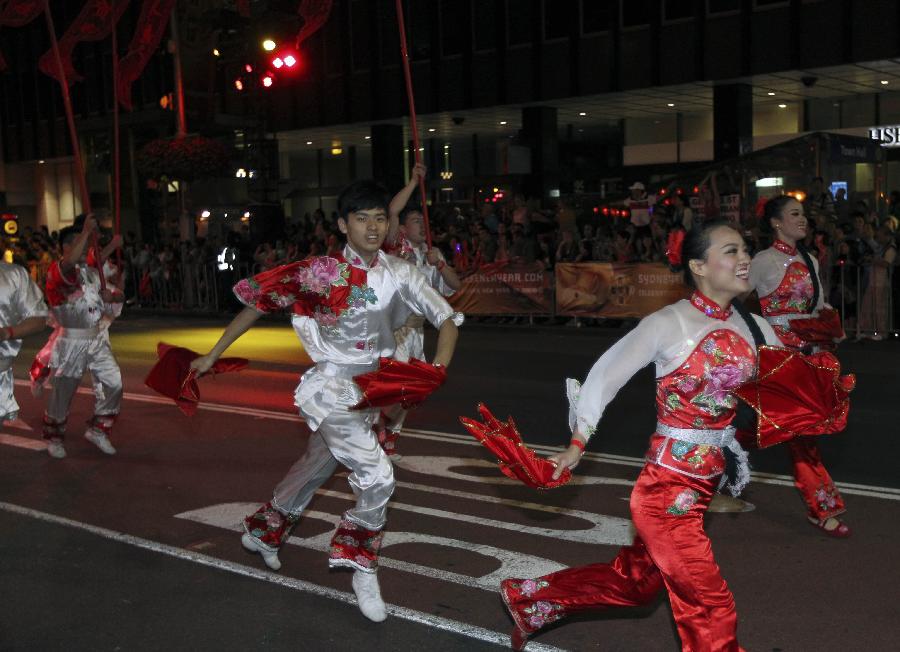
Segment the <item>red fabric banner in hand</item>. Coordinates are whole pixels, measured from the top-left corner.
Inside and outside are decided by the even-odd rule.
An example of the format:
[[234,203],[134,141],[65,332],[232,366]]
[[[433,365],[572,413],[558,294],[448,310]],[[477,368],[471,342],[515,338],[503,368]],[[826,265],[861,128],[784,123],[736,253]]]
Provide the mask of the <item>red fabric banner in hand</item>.
[[407,363],[388,358],[381,358],[379,370],[355,376],[354,380],[363,392],[363,399],[350,409],[356,410],[374,407],[382,407],[400,404],[405,410],[422,402],[445,382],[447,374],[445,368],[436,366],[414,358]]
[[833,354],[823,351],[810,356],[782,347],[761,346],[758,355],[758,376],[732,391],[758,414],[756,442],[761,449],[802,436],[811,436],[837,432],[845,429],[850,405],[849,394],[855,386],[854,374],[840,375],[840,362]]
[[[160,342],[158,346],[158,360],[145,379],[145,384],[159,393],[173,399],[184,414],[190,416],[196,413],[199,396],[196,371],[190,368],[190,363],[201,355],[189,349]],[[233,357],[219,359],[207,373],[212,374],[238,371],[248,366],[248,359]]]
[[519,480],[532,488],[545,489],[554,488],[568,483],[572,477],[570,469],[564,470],[558,479],[553,480],[552,476],[556,467],[548,459],[540,457],[524,444],[512,418],[505,422],[497,420],[484,404],[479,404],[478,409],[485,422],[480,422],[461,416],[460,421],[467,430],[498,458],[501,472],[512,479]]
[[805,319],[794,319],[790,321],[790,330],[802,340],[807,343],[825,347],[834,347],[836,340],[841,340],[846,336],[842,327],[840,315],[834,308],[822,308],[816,317]]

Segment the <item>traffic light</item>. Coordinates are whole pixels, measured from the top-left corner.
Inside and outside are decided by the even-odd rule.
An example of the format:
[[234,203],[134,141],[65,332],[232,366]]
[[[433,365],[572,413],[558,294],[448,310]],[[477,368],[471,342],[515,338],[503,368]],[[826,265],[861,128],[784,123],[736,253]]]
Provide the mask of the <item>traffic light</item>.
[[18,223],[18,217],[17,213],[5,212],[0,215],[0,221],[2,221],[3,229],[3,234],[13,238],[18,235],[19,230]]

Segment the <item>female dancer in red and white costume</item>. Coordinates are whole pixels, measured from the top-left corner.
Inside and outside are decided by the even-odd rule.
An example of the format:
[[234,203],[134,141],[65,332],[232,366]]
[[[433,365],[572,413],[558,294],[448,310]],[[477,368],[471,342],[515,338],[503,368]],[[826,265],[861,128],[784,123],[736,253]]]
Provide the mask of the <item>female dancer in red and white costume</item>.
[[[818,319],[821,310],[831,307],[825,303],[819,280],[818,261],[797,246],[807,235],[808,224],[801,203],[786,194],[769,200],[765,206],[764,221],[772,226],[776,238],[772,246],[758,253],[753,259],[750,280],[759,297],[763,315],[772,327],[785,347],[807,351],[815,348],[792,329],[798,320]],[[850,528],[835,517],[845,512],[844,503],[821,459],[815,439],[810,437],[798,437],[787,442],[793,465],[794,482],[808,508],[808,520],[830,536],[845,537],[850,536]],[[833,335],[840,337],[843,333],[837,332]]]
[[734,418],[738,400],[730,391],[755,375],[756,349],[749,319],[768,344],[778,341],[773,331],[762,318],[732,311],[732,300],[749,290],[750,257],[741,235],[722,220],[713,220],[695,228],[685,239],[682,258],[687,261],[686,281],[696,288],[692,296],[649,315],[596,362],[583,385],[568,380],[572,440],[567,450],[550,458],[557,466],[556,476],[577,466],[586,444],[608,404],[635,373],[652,362],[656,364],[658,424],[629,503],[636,534],[633,544],[623,548],[612,562],[567,569],[534,579],[507,579],[501,583],[501,594],[516,624],[512,646],[521,650],[527,636],[552,622],[576,612],[618,606],[649,604],[665,586],[684,652],[738,652],[736,605],[715,561],[702,521],[713,494],[724,484],[735,495],[750,478],[745,454],[735,440]]

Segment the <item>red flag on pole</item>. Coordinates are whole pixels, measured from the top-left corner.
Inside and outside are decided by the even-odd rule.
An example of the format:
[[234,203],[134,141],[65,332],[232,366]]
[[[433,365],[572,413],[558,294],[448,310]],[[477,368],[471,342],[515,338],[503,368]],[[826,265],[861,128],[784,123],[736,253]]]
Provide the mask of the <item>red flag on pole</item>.
[[[38,17],[42,11],[44,6],[42,0],[8,0],[4,3],[0,1],[0,26],[21,27]],[[6,61],[0,53],[0,71],[5,70],[7,67]]]
[[298,10],[298,12],[305,21],[296,39],[295,47],[299,48],[302,42],[318,31],[327,20],[331,10],[332,4],[332,0],[303,0]]
[[127,109],[131,110],[132,106],[131,97],[131,86],[141,75],[147,63],[159,45],[163,33],[175,4],[175,0],[144,0],[136,29],[127,53],[120,61],[117,83],[117,96],[120,103]]
[[[89,0],[84,6],[79,14],[60,39],[58,45],[67,83],[71,84],[84,79],[74,68],[71,57],[75,46],[81,41],[98,41],[107,37],[113,24],[117,22],[129,4],[129,0]],[[50,50],[41,56],[38,62],[38,68],[44,73],[63,83],[55,61],[54,52]]]

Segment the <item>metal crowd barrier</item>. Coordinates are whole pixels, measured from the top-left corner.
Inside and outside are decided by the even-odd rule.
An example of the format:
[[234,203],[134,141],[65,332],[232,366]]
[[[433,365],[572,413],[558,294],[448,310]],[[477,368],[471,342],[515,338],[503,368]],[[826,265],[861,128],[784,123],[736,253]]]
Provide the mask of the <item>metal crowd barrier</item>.
[[[126,292],[130,304],[143,308],[218,313],[232,311],[240,307],[230,290],[236,282],[260,271],[259,265],[251,263],[238,263],[231,269],[221,270],[216,263],[198,263],[186,262],[167,268],[144,269],[134,268],[130,270]],[[881,268],[870,265],[859,266],[847,263],[834,265],[830,281],[824,289],[826,301],[840,311],[846,333],[851,338],[881,338],[900,335],[900,315],[895,315],[895,307],[900,311],[900,290],[894,284],[894,267]],[[536,319],[561,317],[554,310],[547,314],[517,314],[509,312],[477,315],[479,319],[507,318],[520,320],[526,317],[530,325]],[[47,271],[33,268],[32,275],[39,277]],[[574,325],[580,325],[584,318],[574,318]],[[604,321],[593,318],[591,322]]]

